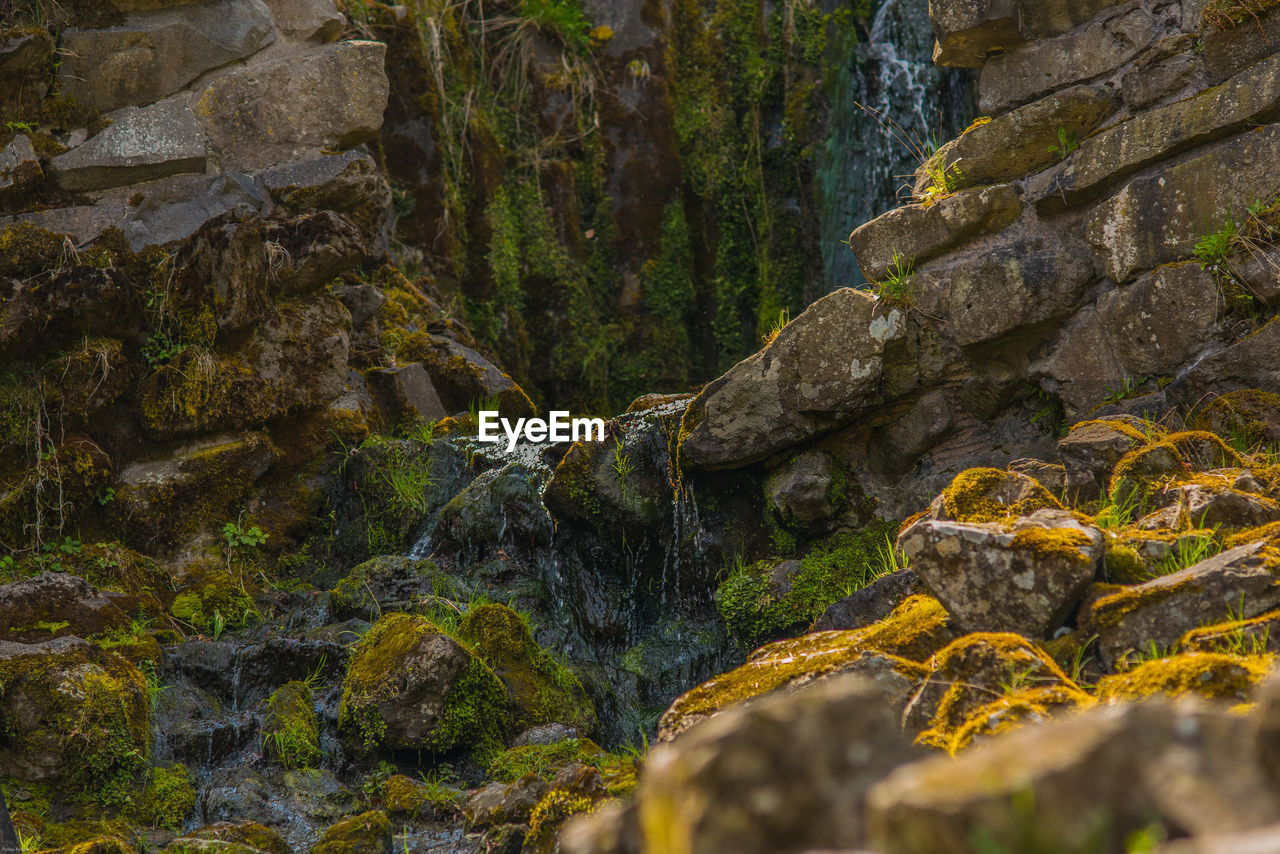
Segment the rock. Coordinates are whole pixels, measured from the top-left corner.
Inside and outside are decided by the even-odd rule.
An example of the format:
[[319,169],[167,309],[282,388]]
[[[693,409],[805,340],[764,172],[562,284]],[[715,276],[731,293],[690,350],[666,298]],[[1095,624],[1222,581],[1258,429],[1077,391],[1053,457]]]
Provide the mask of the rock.
[[1032,365],[1033,373],[1042,377],[1041,385],[1061,399],[1067,421],[1076,421],[1093,412],[1098,403],[1118,389],[1123,389],[1127,375],[1116,357],[1104,322],[1096,308],[1091,306],[1083,309],[1063,325],[1054,337],[1045,356]]
[[[1129,69],[1122,73],[1121,87],[1124,103],[1132,113],[1166,100],[1187,89],[1202,87],[1203,63],[1196,54],[1196,38],[1189,32],[1168,36],[1157,43],[1150,53],[1138,58]],[[1186,26],[1186,16],[1184,12],[1184,29],[1193,29]]]
[[1271,197],[1280,187],[1278,175],[1280,125],[1269,125],[1201,150],[1196,156],[1151,175],[1135,178],[1090,214],[1086,226],[1088,238],[1113,281],[1128,282],[1140,272],[1189,255],[1206,228],[1212,230],[1229,217],[1238,217],[1254,199]]
[[178,291],[189,305],[206,307],[212,314],[220,334],[240,332],[257,325],[267,317],[273,305],[268,293],[268,261],[261,223],[255,216],[242,220],[234,216],[225,216],[208,223],[178,249],[176,261]]
[[1232,391],[1254,389],[1272,393],[1280,393],[1280,383],[1274,371],[1268,369],[1280,355],[1280,323],[1273,319],[1260,329],[1222,350],[1207,356],[1190,369],[1180,383],[1171,387],[1171,391],[1187,403]]
[[311,850],[312,854],[391,854],[392,830],[390,821],[383,811],[369,811],[334,824],[325,831],[318,842]]
[[755,651],[745,665],[713,678],[677,698],[659,720],[659,741],[668,741],[730,707],[753,702],[775,691],[793,692],[844,674],[856,674],[877,688],[886,707],[902,707],[927,670],[917,663],[954,639],[947,615],[937,601],[927,596],[914,596],[902,602],[887,619],[857,631],[823,631],[769,644]]
[[83,579],[69,574],[45,572],[41,575],[0,586],[0,641],[34,643],[65,635],[74,635],[85,638],[128,627],[132,621],[125,609],[129,607],[128,598],[118,594],[105,594]]
[[386,301],[386,296],[379,287],[367,284],[342,285],[335,288],[334,293],[347,308],[351,315],[353,328],[360,326],[370,319],[376,316]]
[[639,850],[656,850],[664,845],[697,854],[722,851],[781,854],[816,848],[856,848],[864,842],[863,799],[868,788],[894,768],[919,754],[902,740],[896,720],[884,706],[880,692],[855,678],[846,678],[801,694],[769,698],[752,707],[727,713],[680,740],[651,752],[636,798],[640,829]]
[[268,201],[260,188],[243,176],[227,175],[180,175],[158,181],[122,188],[105,198],[88,211],[112,216],[118,201],[123,207],[116,219],[103,221],[90,214],[84,226],[95,228],[94,237],[104,228],[120,226],[133,251],[186,239],[219,218],[245,219],[268,208]]
[[1274,306],[1280,299],[1280,248],[1262,245],[1234,257],[1227,262],[1227,267],[1234,277],[1238,279],[1248,293],[1268,306]]
[[198,100],[194,111],[205,131],[215,157],[224,170],[251,171],[275,164],[297,161],[324,151],[349,149],[373,137],[380,128],[389,90],[384,67],[386,46],[376,42],[346,41],[320,47],[298,57],[265,61],[228,72],[214,79]]
[[212,436],[193,441],[156,458],[133,461],[120,472],[117,487],[117,503],[135,534],[152,542],[173,545],[194,531],[203,519],[223,518],[232,503],[242,498],[275,461],[278,453],[267,436],[259,432],[241,435]]
[[452,412],[464,412],[475,401],[496,400],[498,412],[504,417],[513,419],[535,415],[538,411],[523,389],[508,375],[477,351],[447,336],[428,334],[433,349],[422,361],[447,407]]
[[1011,631],[1031,637],[1045,637],[1063,624],[1094,578],[1103,550],[1103,538],[1099,530],[1081,525],[1065,512],[1051,510],[1038,512],[1009,524],[966,524],[925,519],[909,527],[899,538],[899,545],[926,586],[940,599],[962,631]]
[[1027,458],[1021,458],[1010,462],[1007,468],[1010,472],[1022,474],[1033,479],[1051,493],[1057,495],[1063,494],[1066,488],[1067,474],[1064,466]]
[[1254,730],[1252,737],[1254,751],[1263,772],[1272,784],[1280,783],[1280,678],[1273,676],[1263,683],[1256,694],[1256,710],[1254,714]]
[[854,230],[849,241],[864,276],[871,282],[883,281],[898,264],[904,269],[921,264],[981,235],[1000,231],[1015,221],[1021,211],[1019,193],[1013,185],[1005,185],[962,191],[928,206],[919,204],[896,208]]
[[278,31],[287,37],[327,44],[338,39],[346,26],[345,16],[335,7],[333,0],[266,0]]
[[917,573],[908,568],[881,577],[847,597],[831,604],[812,626],[812,631],[848,630],[864,628],[885,619],[908,597],[925,591]]
[[905,730],[920,733],[916,741],[954,754],[977,739],[1019,726],[1048,719],[1057,712],[1091,704],[1092,700],[1038,647],[1020,635],[1004,633],[980,633],[961,637],[929,659],[931,671],[902,714]]
[[[343,216],[329,210],[264,228],[263,237],[266,244],[268,268],[273,291],[287,296],[307,293],[326,286],[342,273],[359,265],[368,256],[368,249],[358,228]],[[353,316],[353,327],[359,323]]]
[[952,431],[956,423],[956,417],[944,389],[935,389],[924,394],[911,405],[906,415],[876,432],[871,450],[872,456],[885,472],[906,474],[918,460]]
[[934,499],[930,506],[928,518],[941,521],[953,521],[962,523],[1015,522],[1017,517],[1031,514],[1039,510],[1063,510],[1061,503],[1039,483],[1020,473],[984,468],[966,470],[954,478],[950,486]]
[[1044,202],[1053,208],[1073,204],[1108,184],[1180,152],[1244,130],[1273,115],[1280,107],[1280,56],[1273,56],[1227,82],[1194,96],[1136,116],[1086,139],[1082,133],[1080,147],[1065,163],[1029,181],[1028,194],[1031,199]]
[[1162,266],[1128,286],[1105,293],[1098,301],[1099,318],[1109,337],[1112,350],[1130,376],[1171,377],[1213,342],[1218,331],[1218,311],[1219,289],[1214,277],[1195,261]]
[[1261,541],[1231,549],[1178,572],[1103,596],[1090,603],[1084,616],[1087,623],[1099,636],[1099,650],[1106,664],[1113,665],[1129,651],[1143,650],[1153,643],[1158,648],[1168,648],[1185,633],[1207,623],[1221,621],[1230,609],[1239,609],[1238,619],[1252,618],[1280,606],[1280,588],[1274,583],[1280,567],[1280,554]]
[[384,244],[383,232],[391,206],[391,188],[369,154],[358,151],[349,151],[342,154],[295,161],[265,171],[258,177],[274,201],[292,215],[304,215],[319,211],[332,211],[343,215],[356,225],[368,247],[375,250]]
[[380,619],[356,647],[345,680],[339,719],[339,731],[351,749],[364,754],[374,749],[441,751],[495,741],[505,726],[505,688],[477,658],[424,618],[392,613]]
[[1156,854],[1277,854],[1280,850],[1280,825],[1269,826],[1244,832],[1226,832],[1186,839],[1175,840],[1154,850]]
[[1180,638],[1176,645],[1179,650],[1191,652],[1226,652],[1250,654],[1280,652],[1280,611],[1273,611],[1247,620],[1232,620],[1199,627],[1189,631]]
[[996,340],[1017,329],[1064,317],[1077,309],[1087,286],[1094,278],[1094,267],[1087,250],[1071,241],[1062,244],[1057,237],[1034,236],[994,247],[981,255],[969,257],[948,267],[925,269],[911,279],[912,287],[921,291],[921,309],[948,319],[952,338],[962,347]]
[[706,386],[685,412],[681,427],[680,465],[688,470],[744,465],[851,421],[874,405],[886,347],[905,333],[906,319],[902,311],[884,306],[864,292],[845,287],[816,302],[784,328],[772,343]]
[[463,807],[463,814],[470,829],[481,829],[506,824],[516,824],[527,823],[531,814],[548,790],[548,784],[535,774],[531,773],[508,785],[493,783],[472,793]]
[[1101,86],[1075,86],[1054,93],[983,124],[976,125],[939,149],[916,173],[915,192],[922,195],[932,180],[930,173],[943,168],[964,186],[980,186],[1018,179],[1056,163],[1066,155],[1054,150],[1061,144],[1058,131],[1063,130],[1083,139],[1115,110],[1115,96],[1109,88]]
[[16,136],[0,153],[0,198],[14,197],[36,185],[44,179],[44,173],[29,137],[25,134]]
[[513,748],[525,746],[545,746],[571,739],[576,739],[580,737],[580,733],[575,729],[559,723],[551,723],[531,727],[523,731],[512,740],[511,744]]
[[811,450],[804,452],[775,471],[766,484],[766,496],[770,508],[783,523],[804,528],[821,527],[838,512],[831,498],[833,461],[830,455],[821,451]]
[[950,2],[930,2],[929,7],[930,19],[936,38],[933,60],[937,65],[980,68],[990,54],[1003,52],[1025,42],[1018,26],[1018,10],[1016,0],[950,0]]
[[428,374],[421,364],[413,364],[404,367],[375,369],[366,374],[366,380],[388,424],[399,423],[404,420],[431,422],[438,421],[449,414],[442,405]]
[[966,752],[957,761],[945,756],[902,767],[873,789],[868,796],[868,823],[874,848],[887,854],[945,854],[979,850],[970,842],[978,833],[1007,850],[1074,849],[1097,845],[1097,850],[1124,850],[1125,838],[1156,821],[1192,834],[1257,827],[1275,820],[1276,808],[1242,737],[1249,724],[1235,716],[1157,702],[1137,705],[1104,706],[1083,715],[1012,733]]
[[[203,827],[177,839],[165,850],[166,854],[186,854],[205,851],[233,854],[292,854],[292,849],[279,834],[264,825],[250,821],[220,822]],[[243,846],[248,850],[241,852],[229,846]]]
[[[334,682],[340,679],[348,657],[346,648],[333,640],[275,637],[258,643],[224,640],[191,640],[167,647],[165,664],[168,671],[183,676],[190,684],[197,684],[215,698],[210,705],[215,707],[219,701],[236,708],[251,707],[268,698],[277,688],[294,681],[304,681],[314,674]],[[227,581],[229,576],[214,577],[214,581]]]
[[455,600],[466,598],[466,594],[449,575],[441,571],[432,562],[400,556],[387,555],[376,557],[353,568],[330,592],[330,609],[334,618],[339,620],[355,618],[370,619],[375,615],[390,611],[409,611],[424,598],[433,595]]
[[1215,398],[1198,411],[1194,422],[1196,429],[1208,430],[1221,436],[1241,436],[1249,447],[1262,443],[1280,443],[1280,395],[1256,390],[1243,390],[1228,393]]
[[1196,483],[1174,487],[1169,491],[1183,517],[1198,527],[1228,531],[1259,527],[1280,520],[1280,505],[1272,499],[1231,488],[1225,481],[1220,487]]
[[1148,442],[1138,429],[1121,420],[1100,420],[1081,423],[1073,426],[1067,436],[1058,442],[1057,449],[1065,469],[1067,497],[1071,500],[1090,500],[1101,495],[1108,489],[1113,471],[1122,459],[1133,450]]
[[260,0],[212,0],[204,3],[132,17],[124,26],[88,30],[70,29],[61,34],[62,63],[58,73],[63,93],[75,99],[80,106],[106,113],[128,105],[144,105],[181,90],[205,72],[251,55],[275,40],[270,12]]
[[1217,700],[1232,705],[1248,702],[1256,685],[1270,672],[1270,663],[1263,657],[1246,657],[1221,653],[1192,651],[1140,663],[1123,672],[1104,676],[1097,684],[1098,699],[1110,700],[1121,699],[1145,700],[1157,695],[1174,696],[1194,694],[1209,700]]
[[979,84],[979,109],[982,114],[996,116],[1010,109],[1075,83],[1100,77],[1130,61],[1154,42],[1164,31],[1155,14],[1140,8],[1131,8],[1112,15],[1098,18],[1087,25],[1055,38],[1036,41],[994,57],[983,66]]
[[[1273,46],[1280,37],[1280,16],[1270,13],[1264,6],[1257,18],[1248,18],[1238,26],[1220,26],[1202,27],[1201,52],[1208,75],[1214,81],[1224,80],[1244,69],[1267,58],[1275,52]],[[1209,4],[1201,3],[1201,13]]]
[[12,89],[0,97],[0,109],[7,115],[17,115],[25,97],[37,102],[47,95],[49,87],[49,64],[52,58],[54,43],[49,33],[43,30],[19,29],[15,32],[11,31],[0,42],[0,78],[10,82]]
[[144,769],[149,743],[148,694],[146,678],[122,656],[95,648],[79,638],[63,637],[37,644],[0,643],[0,714],[6,722],[6,738],[0,745],[0,759],[8,776],[31,782],[52,782],[71,791],[91,791],[113,779],[129,779]]

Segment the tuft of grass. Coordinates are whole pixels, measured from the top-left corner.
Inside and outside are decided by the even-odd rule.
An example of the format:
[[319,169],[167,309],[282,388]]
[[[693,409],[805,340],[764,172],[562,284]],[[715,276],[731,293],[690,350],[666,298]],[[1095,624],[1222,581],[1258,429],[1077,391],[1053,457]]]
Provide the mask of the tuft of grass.
[[889,301],[902,302],[909,300],[909,281],[913,273],[914,262],[901,254],[895,247],[892,253],[892,264],[886,277],[873,286],[878,299]]
[[767,347],[776,339],[782,330],[791,321],[789,309],[783,307],[779,312],[770,329],[762,338],[763,345]]

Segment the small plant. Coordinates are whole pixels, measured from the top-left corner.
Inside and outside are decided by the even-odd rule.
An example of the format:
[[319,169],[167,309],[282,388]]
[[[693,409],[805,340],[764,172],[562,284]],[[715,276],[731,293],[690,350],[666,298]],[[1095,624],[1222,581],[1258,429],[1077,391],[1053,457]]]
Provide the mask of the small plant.
[[1215,267],[1224,262],[1240,235],[1240,227],[1234,219],[1228,219],[1218,230],[1206,234],[1199,239],[1194,248],[1195,255],[1200,259],[1202,269],[1207,269]]
[[1113,388],[1107,385],[1107,393],[1105,399],[1108,403],[1118,403],[1123,400],[1138,396],[1138,394],[1147,383],[1147,377],[1125,377],[1120,383],[1120,388]]
[[621,487],[625,490],[630,476],[634,471],[635,465],[625,451],[625,445],[623,440],[618,440],[612,451],[613,461],[612,466],[619,479]]
[[167,363],[187,349],[187,345],[178,342],[163,333],[155,333],[148,338],[142,349],[142,356],[153,368]]
[[38,126],[36,124],[20,121],[7,121],[5,125],[7,129],[13,132],[18,133],[30,134],[35,132]]
[[1058,156],[1059,161],[1063,161],[1071,154],[1078,149],[1078,145],[1077,136],[1075,131],[1068,131],[1060,126],[1057,130],[1058,144],[1049,146],[1048,151]]
[[1077,646],[1072,657],[1070,672],[1070,676],[1073,682],[1080,683],[1082,677],[1085,664],[1090,658],[1088,655],[1088,649],[1097,639],[1098,635],[1091,635],[1082,643]]
[[256,525],[245,528],[240,520],[225,522],[222,529],[224,540],[224,553],[228,570],[232,568],[233,561],[236,556],[242,556],[264,544],[269,536]]
[[106,506],[112,503],[116,500],[116,493],[113,487],[107,487],[102,494],[98,497],[97,502],[102,506]]
[[913,261],[905,257],[895,248],[892,252],[892,263],[885,279],[879,282],[874,286],[877,297],[882,300],[891,301],[904,301],[908,299],[909,293],[908,287],[910,278],[913,274]]
[[928,205],[955,194],[964,186],[966,176],[957,163],[947,164],[944,158],[936,154],[924,163],[928,180],[925,188],[921,195],[921,202]]
[[774,342],[782,330],[790,321],[790,314],[788,308],[781,308],[770,329],[762,338],[763,343],[766,347]]
[[1119,657],[1118,666],[1119,671],[1126,671],[1134,668],[1142,664],[1167,658],[1176,654],[1176,645],[1161,646],[1152,638],[1145,647],[1128,649]]
[[1187,568],[1219,553],[1222,549],[1215,537],[1217,529],[1215,527],[1213,535],[1195,537],[1185,536],[1179,539],[1169,555],[1149,577],[1153,578],[1169,575]]
[[1128,490],[1122,493],[1118,486],[1108,491],[1095,514],[1095,524],[1102,530],[1118,530],[1127,526],[1136,514],[1141,510],[1142,498],[1137,490]]

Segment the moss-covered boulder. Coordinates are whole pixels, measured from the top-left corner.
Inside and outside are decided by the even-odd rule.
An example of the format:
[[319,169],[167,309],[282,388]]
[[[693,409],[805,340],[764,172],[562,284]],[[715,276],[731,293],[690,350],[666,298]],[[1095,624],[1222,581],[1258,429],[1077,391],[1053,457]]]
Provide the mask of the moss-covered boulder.
[[452,578],[428,561],[393,555],[378,556],[356,566],[330,591],[330,607],[334,619],[366,618],[389,611],[408,610],[424,596],[440,596],[452,599],[462,598],[463,592]]
[[1229,392],[1210,401],[1196,413],[1195,422],[1196,426],[1248,447],[1270,442],[1280,442],[1280,395],[1255,389]]
[[341,821],[327,829],[317,844],[311,849],[313,854],[390,854],[391,849],[392,831],[390,820],[383,811],[370,811]]
[[267,717],[263,727],[263,752],[289,769],[309,767],[317,763],[321,755],[319,744],[319,723],[315,710],[315,702],[309,685],[302,681],[292,681],[273,692],[267,702]]
[[216,627],[230,629],[240,628],[257,615],[256,605],[243,586],[222,570],[210,570],[203,572],[194,572],[185,579],[169,608],[170,615],[182,623],[201,633],[212,631]]
[[918,731],[921,743],[954,752],[970,742],[977,735],[1001,731],[1016,723],[1043,717],[1053,710],[1089,705],[1093,700],[1070,679],[1046,652],[1020,635],[1008,633],[981,633],[963,636],[932,658],[932,668],[921,691],[913,698],[904,715],[908,728]]
[[1208,699],[1242,703],[1249,699],[1255,686],[1270,673],[1274,662],[1265,656],[1241,656],[1208,652],[1189,652],[1145,662],[1123,672],[1104,677],[1097,686],[1098,697],[1108,699],[1143,699],[1159,694],[1175,696],[1195,694]]
[[743,666],[707,681],[679,697],[664,713],[659,724],[659,741],[668,741],[719,712],[779,690],[793,690],[840,674],[856,673],[874,685],[887,705],[901,706],[929,670],[912,658],[923,660],[956,637],[949,627],[949,617],[935,598],[921,595],[906,600],[888,619],[861,630],[818,632],[761,647]]
[[251,821],[236,822],[220,822],[206,826],[173,841],[163,850],[164,854],[253,854],[293,854],[291,847],[277,832],[259,823]]
[[196,808],[196,787],[188,769],[182,763],[170,766],[153,768],[147,781],[140,812],[143,819],[153,825],[175,831],[180,830]]
[[1148,435],[1134,423],[1117,418],[1082,422],[1072,426],[1067,436],[1058,442],[1057,449],[1066,471],[1066,494],[1070,500],[1091,500],[1103,493],[1108,487],[1115,467],[1128,453],[1149,443]]
[[0,719],[5,722],[6,736],[0,744],[0,763],[11,776],[30,781],[54,781],[75,798],[117,806],[126,799],[127,789],[144,767],[150,742],[148,681],[139,670],[119,655],[99,649],[82,640],[68,637],[33,645],[0,643]]
[[1037,481],[1021,473],[989,468],[968,469],[956,476],[951,483],[931,504],[930,515],[931,519],[968,523],[987,523],[1005,521],[1045,509],[1063,510],[1063,505]]
[[425,783],[397,774],[388,778],[382,787],[383,808],[391,819],[423,820],[446,817],[454,812],[464,797],[464,793],[458,789],[434,779],[428,779]]
[[70,634],[86,638],[126,628],[131,621],[125,610],[129,605],[127,597],[105,594],[83,579],[70,574],[46,572],[39,576],[0,586],[0,640],[32,643]]
[[585,735],[595,732],[598,723],[594,706],[578,678],[568,667],[553,658],[536,643],[525,620],[510,608],[499,604],[486,604],[469,609],[459,624],[459,633],[503,682],[517,711],[512,725],[517,729],[551,723],[564,724]]
[[427,619],[405,614],[392,614],[381,618],[356,646],[344,681],[338,729],[350,748],[363,753],[378,749],[443,751],[496,743],[509,725],[505,687],[479,657]]

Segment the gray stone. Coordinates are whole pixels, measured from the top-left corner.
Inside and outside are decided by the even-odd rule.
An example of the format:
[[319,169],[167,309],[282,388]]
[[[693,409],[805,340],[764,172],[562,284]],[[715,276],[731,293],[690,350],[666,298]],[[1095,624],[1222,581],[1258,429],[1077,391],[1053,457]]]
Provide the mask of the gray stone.
[[145,104],[175,93],[205,72],[255,53],[274,39],[270,12],[260,0],[214,0],[205,3],[136,15],[124,26],[91,30],[70,29],[61,35],[61,49],[64,57],[58,73],[64,93],[75,98],[81,106],[108,112],[127,105]]
[[1203,62],[1195,50],[1195,37],[1187,32],[1164,38],[1157,46],[1154,55],[1141,57],[1121,76],[1121,90],[1125,105],[1132,111],[1141,110],[1168,99],[1198,83],[1202,89]]
[[1058,442],[1057,450],[1065,468],[1065,484],[1069,500],[1091,500],[1106,492],[1114,468],[1126,454],[1143,443],[1119,424],[1102,421],[1094,421],[1074,426],[1066,437]]
[[429,339],[436,356],[427,360],[425,365],[446,407],[454,412],[464,411],[475,400],[496,399],[499,410],[504,417],[515,418],[534,414],[536,409],[524,390],[509,376],[477,351],[447,336],[429,333]]
[[426,371],[421,364],[413,364],[404,367],[376,369],[367,375],[370,388],[391,423],[404,417],[433,422],[441,419],[450,414],[445,411]]
[[322,43],[334,42],[341,36],[346,24],[346,18],[335,6],[333,0],[266,0],[278,31],[287,37]]
[[1087,222],[1087,235],[1112,281],[1127,282],[1144,270],[1191,255],[1198,239],[1207,231],[1215,230],[1226,218],[1239,218],[1253,200],[1273,197],[1280,188],[1280,125],[1269,125],[1201,150],[1191,159],[1135,179],[1091,213]]
[[1280,605],[1280,586],[1276,583],[1280,567],[1264,542],[1255,542],[1229,550],[1178,572],[1100,598],[1089,604],[1086,622],[1099,637],[1099,650],[1106,664],[1111,667],[1128,652],[1146,649],[1152,642],[1159,648],[1169,648],[1185,633],[1202,625],[1225,620],[1230,609],[1243,620],[1258,616]]
[[1062,401],[1067,419],[1074,421],[1086,416],[1114,390],[1123,388],[1126,374],[1112,348],[1108,332],[1097,309],[1091,305],[1077,313],[1056,333],[1046,356],[1032,365],[1032,372],[1042,378],[1044,385]]
[[104,593],[83,579],[68,573],[46,572],[38,576],[19,580],[0,587],[0,640],[33,643],[48,640],[55,636],[72,635],[87,638],[128,627],[133,619],[125,612],[131,605],[129,598],[121,594]]
[[128,187],[121,192],[120,199],[127,198],[126,213],[120,226],[134,252],[153,245],[162,245],[187,238],[214,219],[229,214],[244,217],[268,207],[268,201],[259,188],[242,176],[233,175],[199,176],[182,176]]
[[1027,458],[1012,460],[1007,467],[1008,471],[1019,473],[1031,478],[1056,496],[1062,495],[1066,487],[1066,470],[1063,465],[1048,463],[1038,460]]
[[44,173],[29,137],[25,135],[18,135],[0,153],[0,197],[18,194],[39,183],[44,177]]
[[685,412],[682,424],[685,437],[680,447],[680,464],[687,468],[709,468],[744,465],[851,421],[875,404],[886,345],[904,335],[907,320],[901,310],[884,306],[867,293],[845,287],[817,301],[784,328],[773,342],[706,386]]
[[993,116],[1075,83],[1096,78],[1114,70],[1132,59],[1154,42],[1163,31],[1154,14],[1140,8],[1134,8],[1120,14],[1101,19],[1059,37],[1035,42],[991,59],[983,67],[979,84],[981,113]]
[[813,625],[812,631],[853,630],[863,628],[887,618],[899,604],[908,597],[926,589],[915,571],[908,568],[880,577],[869,585],[830,605]]
[[1098,300],[1098,312],[1116,357],[1130,376],[1171,377],[1214,341],[1217,332],[1221,297],[1216,280],[1195,261],[1160,267],[1126,287],[1106,293]]
[[865,839],[863,805],[867,789],[893,769],[920,754],[903,739],[900,726],[878,690],[855,678],[844,678],[795,694],[770,697],[743,709],[730,710],[649,755],[636,800],[640,816],[662,816],[662,822],[642,821],[642,850],[678,850],[696,854],[733,851],[737,854],[789,854],[813,848],[855,848]]
[[1169,389],[1186,403],[1238,390],[1253,389],[1280,393],[1280,379],[1274,367],[1280,362],[1280,321],[1272,320],[1257,331],[1248,335],[1234,344],[1199,361],[1186,375],[1181,382]]
[[924,394],[912,404],[905,415],[887,426],[876,430],[873,440],[873,457],[887,472],[904,473],[911,468],[920,457],[952,431],[956,422],[955,415],[943,389],[935,389]]
[[[1201,28],[1201,53],[1210,78],[1216,81],[1225,79],[1273,54],[1280,39],[1280,16],[1273,8],[1262,12],[1256,19],[1250,18],[1238,26]],[[1195,13],[1200,13],[1207,4],[1204,0],[1184,0],[1191,5],[1200,7]],[[1183,30],[1189,29],[1184,20]]]
[[1280,854],[1280,823],[1248,831],[1226,832],[1187,839],[1179,839],[1155,849],[1154,854]]
[[1018,192],[1011,184],[964,191],[928,206],[920,204],[897,208],[855,229],[850,237],[850,245],[866,278],[872,282],[882,281],[899,264],[906,267],[919,264],[944,253],[979,235],[999,231],[1016,220],[1021,210]]
[[117,113],[112,124],[80,146],[54,158],[50,165],[56,182],[64,189],[75,191],[99,190],[153,180],[181,173],[203,172],[206,164],[206,149],[203,134],[182,95],[140,109],[130,107]]
[[511,784],[492,783],[474,792],[463,807],[463,814],[469,828],[474,830],[506,824],[527,823],[533,810],[548,790],[548,784],[535,774],[528,774]]
[[942,146],[933,157],[917,170],[915,192],[919,196],[926,190],[931,180],[929,173],[942,167],[964,186],[980,186],[1018,179],[1058,162],[1065,155],[1053,149],[1060,147],[1059,130],[1069,132],[1077,139],[1083,139],[1115,110],[1116,98],[1109,88],[1101,86],[1074,86],[1054,93],[968,130],[956,139]]
[[1042,203],[1041,209],[1070,205],[1147,166],[1164,160],[1178,153],[1236,133],[1280,111],[1280,56],[1273,56],[1220,85],[1194,96],[1136,116],[1082,141],[1079,150],[1059,166],[1030,180],[1027,191],[1030,198]]
[[380,128],[390,88],[384,68],[386,45],[367,41],[345,41],[319,47],[303,55],[251,64],[214,78],[194,108],[221,168],[238,171],[250,171],[327,151],[349,149],[373,137]]
[[1018,28],[1018,10],[1016,0],[929,0],[930,20],[937,40],[932,60],[938,65],[977,68],[983,64],[990,53],[1008,50],[1026,41]]
[[348,151],[341,154],[299,160],[266,170],[259,175],[260,181],[272,200],[290,214],[301,215],[327,210],[343,214],[358,227],[367,247],[376,250],[386,244],[385,233],[391,205],[391,189],[386,179],[371,157],[362,151]]
[[802,453],[793,460],[785,464],[770,476],[766,489],[769,505],[783,522],[806,527],[828,521],[836,513],[831,494],[834,466],[830,455],[822,451],[810,450]]
[[1045,638],[1063,624],[1092,581],[1105,546],[1100,531],[1080,524],[1066,512],[1049,510],[1036,512],[1009,525],[960,523],[923,518],[901,534],[897,546],[908,556],[911,567],[943,604],[961,630],[968,632],[1015,632],[1033,638]]
[[[969,843],[980,830],[992,840],[992,850],[1077,850],[1124,851],[1126,837],[1156,821],[1191,834],[1234,831],[1276,822],[1277,806],[1248,747],[1249,722],[1228,713],[1206,710],[1195,704],[1158,701],[1141,704],[1102,705],[1079,715],[1013,732],[974,747],[954,759],[945,755],[902,767],[873,789],[868,796],[868,821],[873,848],[885,854],[946,854],[975,850]],[[1034,812],[1019,811],[1017,803],[1034,804]]]
[[355,285],[343,285],[335,288],[334,293],[343,303],[351,314],[353,328],[358,327],[375,316],[386,302],[386,296],[379,287],[367,284],[357,284]]
[[532,746],[539,745],[544,746],[571,739],[579,738],[580,734],[577,729],[558,723],[551,723],[528,728],[515,737],[511,743],[512,747]]

